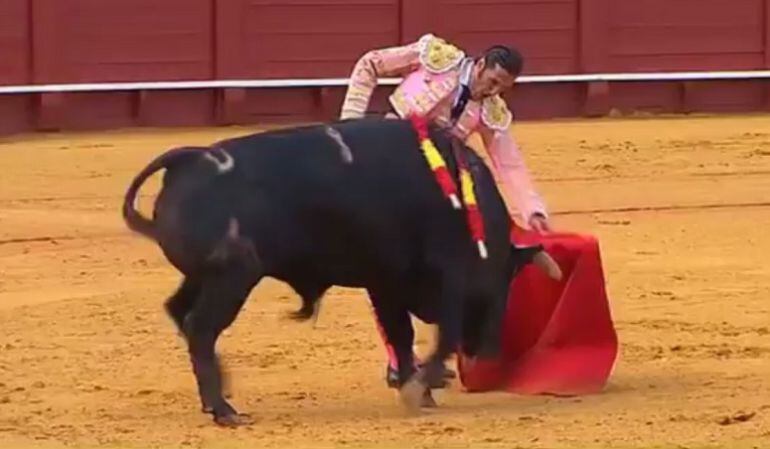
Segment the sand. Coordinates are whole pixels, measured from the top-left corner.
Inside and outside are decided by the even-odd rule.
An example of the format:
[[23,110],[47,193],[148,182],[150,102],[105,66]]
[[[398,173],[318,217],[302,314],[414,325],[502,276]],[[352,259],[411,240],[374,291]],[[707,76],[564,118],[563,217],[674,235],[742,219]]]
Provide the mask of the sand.
[[[233,374],[233,405],[257,418],[254,426],[234,430],[217,428],[200,409],[185,347],[161,307],[181,279],[152,242],[127,232],[118,210],[128,181],[156,154],[178,144],[205,144],[258,128],[136,129],[94,133],[35,134],[0,138],[0,447],[228,447],[551,447],[770,447],[770,270],[766,257],[770,250],[770,116],[706,116],[523,123],[515,131],[536,181],[552,211],[555,228],[592,234],[600,239],[612,309],[621,344],[618,362],[603,393],[573,398],[464,393],[458,383],[436,396],[443,407],[418,417],[407,417],[383,381],[384,357],[367,300],[360,290],[334,288],[325,302],[318,328],[286,321],[284,313],[297,307],[300,301],[284,284],[268,279],[256,288],[241,315],[220,341],[219,350]],[[431,328],[419,327],[419,343],[424,350],[432,343]],[[146,188],[141,208],[149,210],[157,178]]]

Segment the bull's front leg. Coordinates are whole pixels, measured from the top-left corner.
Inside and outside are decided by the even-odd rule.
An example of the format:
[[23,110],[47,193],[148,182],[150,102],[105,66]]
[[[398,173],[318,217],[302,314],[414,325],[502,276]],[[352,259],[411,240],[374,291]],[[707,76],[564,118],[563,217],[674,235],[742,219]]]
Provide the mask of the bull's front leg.
[[387,345],[392,349],[396,357],[398,376],[397,387],[402,385],[415,373],[413,351],[414,331],[408,311],[404,308],[398,306],[395,302],[398,298],[391,297],[381,294],[370,294],[373,304],[374,311]]
[[[379,294],[370,294],[377,319],[386,340],[386,344],[392,348],[396,357],[398,374],[397,387],[402,388],[416,373],[413,349],[414,339],[414,331],[409,313],[406,309],[398,305],[399,297]],[[425,389],[419,401],[418,406],[431,408],[436,406],[429,389]]]
[[[441,307],[438,324],[438,332],[439,336],[436,348],[419,371],[402,387],[401,392],[402,401],[410,409],[414,410],[420,407],[425,396],[430,394],[431,385],[435,385],[443,381],[446,360],[454,353],[460,341],[461,331],[461,314],[466,282],[466,275],[464,269],[445,270],[440,279],[441,291]],[[462,268],[461,264],[455,265]]]

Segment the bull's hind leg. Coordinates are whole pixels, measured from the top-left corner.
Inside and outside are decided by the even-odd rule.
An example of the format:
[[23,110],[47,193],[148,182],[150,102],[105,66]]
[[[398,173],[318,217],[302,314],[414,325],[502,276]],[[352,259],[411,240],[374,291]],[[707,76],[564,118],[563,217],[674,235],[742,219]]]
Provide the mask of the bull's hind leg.
[[[183,279],[182,283],[178,289],[165,303],[165,310],[176,326],[182,337],[186,338],[183,327],[185,319],[192,310],[197,299],[201,296],[202,290],[201,280],[197,277],[188,276]],[[223,391],[226,398],[230,398],[230,392],[229,377],[224,366],[220,360],[220,371],[222,375]],[[212,412],[210,406],[202,403],[202,411],[207,414]]]
[[185,320],[184,328],[191,360],[204,410],[213,414],[215,422],[221,425],[230,426],[247,424],[251,421],[248,416],[239,414],[223,397],[223,379],[219,361],[215,349],[216,342],[221,332],[232,324],[252,289],[260,279],[260,272],[251,265],[240,262],[230,262],[219,270],[202,277],[202,293],[191,312]]
[[300,296],[303,304],[299,310],[289,313],[289,318],[298,321],[313,320],[313,327],[317,324],[318,317],[320,312],[321,302],[324,294],[331,287],[327,284],[322,282],[315,282],[311,280],[307,280],[302,282],[294,281],[288,282],[292,287]]
[[179,288],[165,303],[165,309],[179,331],[183,333],[183,324],[185,319],[192,309],[196,300],[201,295],[201,284],[198,278],[187,276],[183,280]]

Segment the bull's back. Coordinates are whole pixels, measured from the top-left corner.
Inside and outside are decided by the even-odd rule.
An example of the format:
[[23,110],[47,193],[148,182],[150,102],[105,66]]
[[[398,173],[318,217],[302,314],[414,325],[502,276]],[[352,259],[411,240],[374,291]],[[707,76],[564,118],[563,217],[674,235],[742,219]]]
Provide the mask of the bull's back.
[[367,274],[360,271],[408,270],[418,257],[427,230],[452,221],[452,214],[420,152],[415,135],[407,122],[362,120],[332,124],[339,137],[333,137],[325,126],[319,126],[265,133],[227,140],[215,145],[233,158],[233,168],[219,174],[215,162],[202,158],[195,164],[168,176],[166,197],[175,197],[166,203],[180,205],[172,221],[186,229],[175,236],[189,247],[199,248],[200,258],[223,238],[233,217],[239,221],[241,232],[252,240],[260,254],[275,272],[286,268],[322,270],[319,276],[337,276],[341,284],[349,284]]

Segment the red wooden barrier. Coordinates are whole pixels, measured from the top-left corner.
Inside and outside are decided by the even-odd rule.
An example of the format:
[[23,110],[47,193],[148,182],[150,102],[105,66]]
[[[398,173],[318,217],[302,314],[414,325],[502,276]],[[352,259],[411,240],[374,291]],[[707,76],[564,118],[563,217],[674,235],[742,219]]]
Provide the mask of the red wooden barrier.
[[[210,79],[214,76],[212,44],[214,40],[212,0],[112,0],[106,3],[87,0],[34,0],[33,5],[33,53],[36,83],[64,83],[185,79],[198,80]],[[209,123],[214,101],[212,92],[184,92],[42,94],[38,125],[42,128],[81,128],[126,126],[138,123],[165,125]]]
[[526,73],[531,74],[552,74],[575,73],[579,71],[578,60],[579,56],[577,35],[578,29],[578,0],[499,0],[495,1],[457,0],[427,0],[433,4],[432,11],[440,13],[443,18],[436,27],[434,32],[456,42],[469,52],[475,54],[496,43],[512,45],[521,50],[526,59]]
[[610,21],[608,71],[624,71],[643,72],[691,70],[743,70],[764,68],[764,0],[637,0],[633,1],[609,1]]
[[[429,31],[451,40],[473,54],[494,43],[513,44],[525,53],[527,74],[587,73],[625,71],[770,69],[770,0],[234,0],[4,0],[0,2],[0,85],[113,81],[193,80],[256,78],[347,77],[355,60],[368,49],[410,42]],[[34,129],[100,128],[133,125],[194,125],[285,120],[314,120],[336,116],[345,90],[339,88],[285,89],[17,95],[0,95],[0,133]],[[606,114],[611,108],[668,112],[766,110],[770,99],[765,83],[754,81],[732,82],[660,82],[520,85],[509,99],[519,119]],[[377,89],[372,109],[383,109],[388,89]]]
[[[217,47],[217,75],[218,79],[259,78],[316,78],[348,76],[354,61],[370,48],[398,45],[400,41],[400,2],[396,0],[282,0],[233,0],[217,2],[218,43]],[[331,106],[341,103],[341,93],[317,89],[265,90],[236,90],[225,91],[219,110],[219,122],[241,122],[291,120],[312,120],[337,114]]]
[[[28,84],[32,81],[30,22],[29,0],[3,0],[0,4],[0,85]],[[0,96],[0,134],[30,129],[33,107],[32,96],[26,95],[17,96]]]

